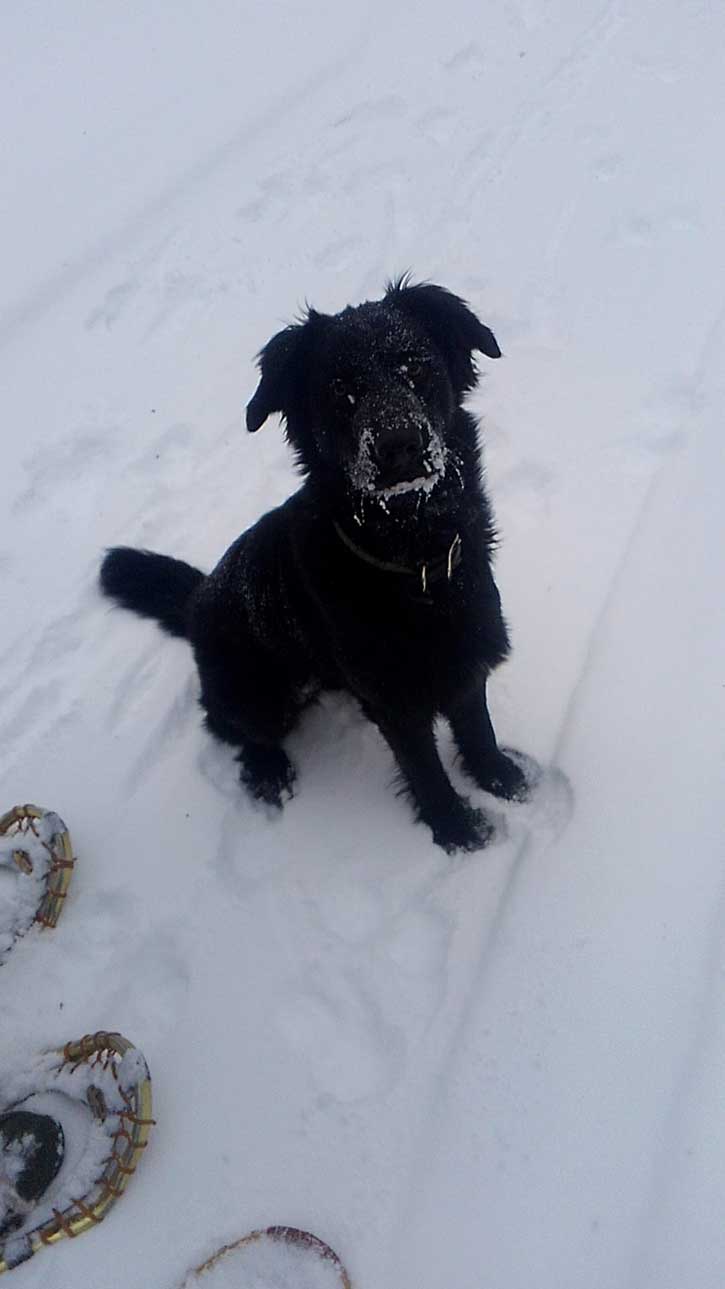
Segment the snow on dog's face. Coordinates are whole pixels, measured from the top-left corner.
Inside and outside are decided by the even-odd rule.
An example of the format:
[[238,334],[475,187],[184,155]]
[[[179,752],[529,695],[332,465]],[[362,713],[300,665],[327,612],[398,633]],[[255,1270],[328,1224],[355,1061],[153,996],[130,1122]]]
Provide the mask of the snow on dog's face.
[[304,471],[338,489],[341,484],[352,498],[373,498],[388,507],[411,495],[421,502],[433,493],[449,467],[447,430],[465,392],[475,384],[474,348],[494,358],[500,354],[495,338],[459,298],[434,285],[409,286],[404,280],[391,286],[382,300],[347,308],[333,317],[310,310],[304,321],[287,328],[271,339],[260,355],[261,382],[247,410],[247,428],[255,432],[273,410],[283,413],[288,436]]
[[391,499],[412,491],[428,493],[444,475],[446,455],[443,435],[454,405],[451,385],[443,359],[419,327],[385,302],[352,307],[330,320],[310,374],[311,401],[314,409],[315,437],[325,458],[336,460],[352,493]]

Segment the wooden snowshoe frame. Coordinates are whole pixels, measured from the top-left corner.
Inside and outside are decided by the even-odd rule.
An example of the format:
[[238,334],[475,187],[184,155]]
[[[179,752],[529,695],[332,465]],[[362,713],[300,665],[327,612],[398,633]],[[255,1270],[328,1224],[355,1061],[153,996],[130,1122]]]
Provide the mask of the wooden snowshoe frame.
[[[109,1138],[110,1150],[100,1174],[87,1194],[74,1200],[62,1211],[54,1210],[52,1217],[41,1226],[27,1233],[29,1249],[23,1261],[45,1245],[50,1245],[65,1237],[73,1238],[101,1222],[123,1193],[145,1150],[153,1123],[151,1082],[150,1077],[142,1077],[128,1089],[117,1088],[124,1110],[107,1109],[102,1096],[91,1085],[84,1099],[95,1118],[105,1119],[107,1114],[119,1118],[118,1128]],[[73,1071],[83,1064],[109,1071],[118,1084],[118,1068],[124,1055],[135,1047],[119,1033],[97,1032],[57,1049],[58,1069],[68,1068]],[[9,1269],[0,1246],[0,1274]]]
[[[64,825],[62,829],[54,835],[51,842],[42,842],[50,857],[50,863],[46,877],[44,893],[36,911],[34,921],[44,927],[51,928],[56,926],[66,898],[75,862],[70,835]],[[23,846],[23,838],[30,833],[39,838],[35,822],[50,813],[30,803],[14,807],[0,817],[0,836],[17,837],[17,849],[14,853],[15,862],[20,870],[27,872],[29,860]]]
[[200,1278],[226,1256],[238,1249],[264,1239],[269,1239],[276,1242],[313,1250],[320,1258],[332,1264],[339,1275],[340,1289],[352,1289],[352,1285],[345,1267],[336,1253],[323,1241],[311,1233],[291,1227],[279,1225],[253,1231],[235,1242],[223,1246],[207,1260],[196,1268],[192,1274]]

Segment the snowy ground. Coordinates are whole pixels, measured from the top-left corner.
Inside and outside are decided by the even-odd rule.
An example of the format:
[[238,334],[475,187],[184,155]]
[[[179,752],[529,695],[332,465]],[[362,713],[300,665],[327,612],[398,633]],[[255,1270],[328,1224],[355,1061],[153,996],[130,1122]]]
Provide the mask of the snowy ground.
[[[43,1253],[13,1273],[16,1289],[173,1289],[217,1244],[274,1222],[312,1229],[340,1252],[361,1289],[721,1289],[725,1281],[725,900],[722,811],[725,650],[722,404],[725,394],[724,9],[703,0],[534,0],[252,4],[250,0],[130,0],[122,6],[6,0],[0,20],[3,292],[0,333],[3,404],[1,810],[28,799],[61,812],[80,855],[67,908],[56,933],[28,936],[0,970],[3,1069],[89,1030],[117,1027],[145,1050],[154,1079],[158,1126],[140,1173],[102,1228]],[[295,486],[279,430],[245,437],[240,410],[254,388],[253,353],[306,298],[328,311],[378,294],[387,275],[408,267],[463,294],[495,331],[507,360],[489,366],[473,407],[485,417],[486,464],[503,540],[496,569],[516,648],[491,690],[500,737],[559,769],[535,807],[510,816],[509,840],[471,858],[448,860],[390,790],[391,755],[350,704],[327,701],[294,740],[301,794],[272,825],[240,796],[231,758],[201,731],[189,649],[100,601],[94,582],[102,548],[117,542],[150,546],[209,568],[236,533]]]

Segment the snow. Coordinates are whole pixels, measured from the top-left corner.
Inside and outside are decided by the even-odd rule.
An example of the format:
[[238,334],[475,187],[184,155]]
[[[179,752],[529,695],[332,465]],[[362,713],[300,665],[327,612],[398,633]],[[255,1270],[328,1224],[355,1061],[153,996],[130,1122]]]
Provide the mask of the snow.
[[0,1130],[0,1231],[4,1231],[9,1215],[16,1221],[18,1216],[26,1211],[28,1206],[18,1193],[16,1189],[17,1182],[23,1171],[37,1144],[31,1134],[9,1140]]
[[128,1094],[141,1082],[149,1077],[149,1071],[143,1054],[135,1047],[126,1052],[119,1063],[117,1073],[117,1080],[120,1090]]
[[[38,1051],[99,1029],[121,1030],[144,1050],[153,1078],[157,1127],[129,1189],[99,1229],[46,1250],[12,1272],[17,1289],[94,1283],[106,1289],[174,1288],[221,1244],[276,1222],[313,1230],[340,1253],[358,1289],[581,1289],[721,1289],[725,1272],[725,1116],[723,1112],[725,925],[722,825],[725,609],[722,592],[725,345],[725,207],[721,164],[725,14],[719,5],[583,0],[332,5],[191,0],[181,8],[132,0],[116,13],[73,1],[6,7],[3,16],[3,300],[0,332],[3,396],[1,811],[28,799],[62,812],[79,859],[58,928],[19,940],[0,969],[3,1068],[30,1069]],[[253,355],[306,301],[325,311],[379,296],[385,279],[408,267],[466,297],[502,345],[470,405],[485,421],[485,462],[501,538],[496,570],[515,650],[489,694],[499,737],[550,765],[535,803],[505,809],[506,835],[486,852],[448,860],[393,792],[391,755],[351,702],[326,698],[289,743],[300,770],[299,793],[274,823],[241,796],[232,757],[201,729],[189,648],[101,602],[94,580],[103,548],[114,543],[148,546],[209,568],[237,533],[296,486],[291,461],[275,423],[246,437],[240,412],[256,385]]]

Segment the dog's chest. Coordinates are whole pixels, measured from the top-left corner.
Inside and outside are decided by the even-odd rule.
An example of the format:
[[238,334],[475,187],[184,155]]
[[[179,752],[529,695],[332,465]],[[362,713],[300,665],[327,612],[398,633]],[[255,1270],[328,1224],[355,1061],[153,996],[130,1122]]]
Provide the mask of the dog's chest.
[[335,594],[321,604],[323,622],[317,645],[328,669],[336,671],[345,685],[357,693],[383,695],[390,699],[437,710],[482,678],[496,660],[480,614],[472,613],[463,575],[452,579],[451,584],[431,589],[426,596],[419,587],[412,591],[378,579],[337,586]]

